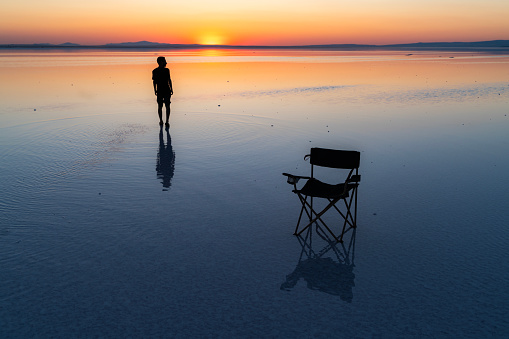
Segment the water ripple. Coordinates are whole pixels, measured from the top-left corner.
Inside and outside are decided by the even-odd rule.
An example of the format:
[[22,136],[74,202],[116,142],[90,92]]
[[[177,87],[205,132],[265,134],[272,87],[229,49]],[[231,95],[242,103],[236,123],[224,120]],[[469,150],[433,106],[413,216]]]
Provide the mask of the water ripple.
[[311,94],[337,90],[342,89],[356,87],[354,86],[318,86],[314,87],[301,87],[282,89],[277,89],[266,91],[248,91],[237,94],[242,97],[247,97],[268,96],[285,95],[309,93]]

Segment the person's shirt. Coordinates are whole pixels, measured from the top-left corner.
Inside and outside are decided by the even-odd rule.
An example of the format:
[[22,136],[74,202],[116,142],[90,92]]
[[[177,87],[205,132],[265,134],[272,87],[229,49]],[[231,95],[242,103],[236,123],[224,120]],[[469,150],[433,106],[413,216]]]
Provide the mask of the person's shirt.
[[156,67],[152,72],[152,79],[155,83],[157,86],[158,91],[161,90],[165,90],[165,89],[169,90],[170,74],[169,69],[164,67]]

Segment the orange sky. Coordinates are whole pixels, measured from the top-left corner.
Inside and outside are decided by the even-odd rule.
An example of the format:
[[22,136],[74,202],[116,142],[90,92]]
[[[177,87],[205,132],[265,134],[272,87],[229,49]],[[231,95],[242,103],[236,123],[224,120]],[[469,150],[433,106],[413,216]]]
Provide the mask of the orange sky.
[[72,42],[84,44],[97,44],[146,40],[169,43],[229,44],[248,45],[293,45],[339,43],[381,44],[444,41],[472,41],[509,39],[509,0],[430,0],[418,2],[405,0],[360,0],[347,2],[338,0],[261,0],[254,2],[226,0],[209,1],[201,0],[189,0],[178,2],[163,0],[89,0],[80,2],[67,0],[7,0],[0,7],[0,43],[57,43]]

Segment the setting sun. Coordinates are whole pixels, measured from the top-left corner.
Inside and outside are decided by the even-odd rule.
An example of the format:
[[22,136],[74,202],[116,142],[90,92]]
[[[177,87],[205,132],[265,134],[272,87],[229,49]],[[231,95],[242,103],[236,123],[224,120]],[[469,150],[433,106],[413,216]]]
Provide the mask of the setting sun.
[[210,33],[209,34],[205,34],[201,36],[198,40],[198,43],[202,45],[221,45],[225,44],[225,38],[219,35]]

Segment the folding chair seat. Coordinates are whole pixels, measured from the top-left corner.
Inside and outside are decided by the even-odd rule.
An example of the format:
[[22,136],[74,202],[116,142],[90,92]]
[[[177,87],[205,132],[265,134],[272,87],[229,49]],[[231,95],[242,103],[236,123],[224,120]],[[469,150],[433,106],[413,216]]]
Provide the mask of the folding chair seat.
[[[311,176],[298,176],[286,173],[282,173],[287,177],[287,182],[295,187],[292,192],[298,196],[302,206],[294,235],[299,235],[305,230],[315,223],[320,222],[336,241],[343,242],[343,235],[351,229],[356,227],[357,205],[357,191],[360,180],[360,176],[358,172],[360,160],[360,153],[356,151],[335,150],[322,148],[312,148],[310,153],[303,158],[307,159],[309,156],[311,167]],[[344,182],[336,184],[329,184],[314,178],[314,166],[324,167],[337,169],[350,170]],[[325,222],[322,217],[331,208],[337,211],[341,219],[343,224],[340,232],[334,232]],[[322,210],[318,211],[313,206],[313,198],[317,198],[326,199],[328,202]],[[302,218],[304,211],[310,220],[307,224],[299,228]],[[305,183],[300,189],[296,186],[300,179],[306,179]]]

